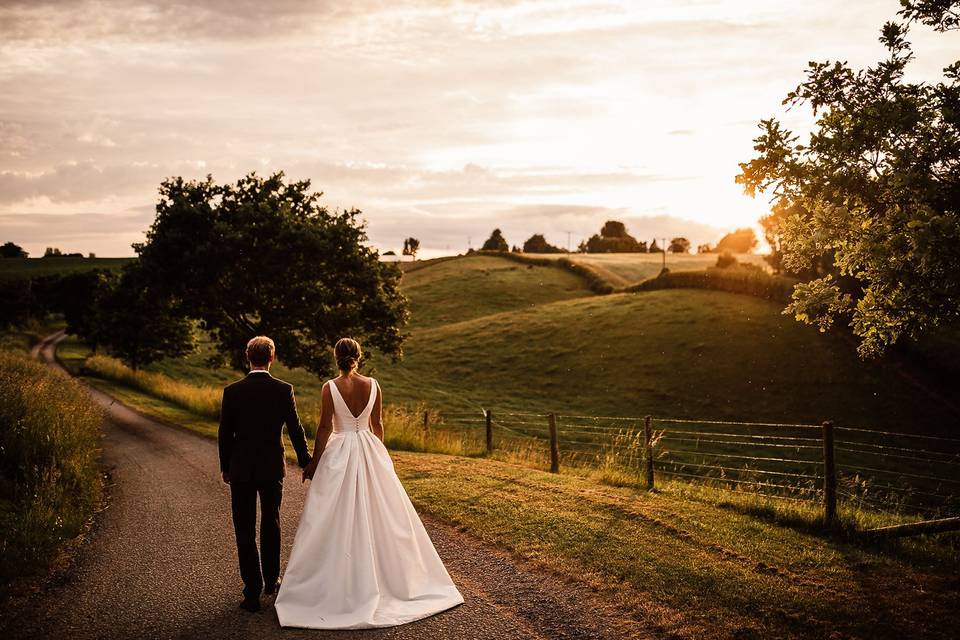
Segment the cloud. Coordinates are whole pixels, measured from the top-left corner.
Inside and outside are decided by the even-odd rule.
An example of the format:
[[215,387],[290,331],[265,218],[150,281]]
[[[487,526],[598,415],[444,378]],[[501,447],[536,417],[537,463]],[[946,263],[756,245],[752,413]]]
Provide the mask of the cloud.
[[46,198],[55,203],[68,203],[90,201],[120,195],[148,192],[158,184],[158,168],[154,166],[130,164],[101,167],[88,161],[61,164],[47,171],[35,174],[6,171],[0,173],[0,204],[8,204],[36,198]]
[[[460,247],[500,223],[518,243],[535,231],[562,245],[568,230],[585,238],[608,216],[638,221],[638,234],[670,235],[672,220],[686,218],[690,237],[753,222],[766,206],[745,198],[733,180],[738,163],[751,158],[756,121],[777,113],[782,97],[800,79],[807,60],[829,57],[871,61],[877,56],[876,29],[891,12],[867,0],[772,3],[759,0],[632,2],[625,0],[420,0],[398,3],[387,0],[0,0],[0,213],[23,215],[84,212],[125,216],[134,207],[151,208],[159,181],[170,175],[231,181],[253,169],[264,173],[283,168],[292,178],[310,178],[330,206],[362,208],[375,242],[393,243],[412,233],[422,234],[425,245]],[[917,66],[940,74],[941,58],[955,59],[949,38],[916,32]],[[130,252],[125,234],[114,243],[114,253]],[[657,232],[659,215],[669,217]]]
[[67,214],[34,214],[20,213],[0,214],[0,237],[5,241],[11,240],[22,246],[34,257],[42,256],[45,246],[57,247],[66,252],[96,253],[101,256],[133,256],[132,243],[143,241],[146,231],[153,219],[152,210],[109,214],[89,213]]

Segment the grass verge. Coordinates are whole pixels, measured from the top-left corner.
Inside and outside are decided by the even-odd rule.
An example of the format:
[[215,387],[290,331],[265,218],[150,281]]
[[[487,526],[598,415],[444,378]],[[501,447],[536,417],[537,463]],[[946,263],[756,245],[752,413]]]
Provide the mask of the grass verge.
[[79,533],[100,499],[102,484],[97,460],[102,413],[81,385],[74,380],[21,354],[0,351],[0,525],[0,583],[5,584],[15,577],[35,574],[44,571],[63,543]]

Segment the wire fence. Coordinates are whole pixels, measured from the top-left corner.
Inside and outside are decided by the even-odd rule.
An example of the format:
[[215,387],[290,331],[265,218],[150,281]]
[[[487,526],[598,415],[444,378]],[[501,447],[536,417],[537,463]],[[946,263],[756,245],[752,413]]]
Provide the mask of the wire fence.
[[838,503],[867,509],[934,517],[960,514],[960,438],[817,424],[690,419],[663,417],[599,416],[471,409],[440,412],[435,428],[472,430],[485,429],[488,448],[517,446],[542,450],[544,456],[558,456],[551,466],[567,465],[600,467],[636,474],[651,486],[659,479],[676,478],[710,485],[723,491],[756,494],[775,500],[823,503],[828,519],[834,516]]

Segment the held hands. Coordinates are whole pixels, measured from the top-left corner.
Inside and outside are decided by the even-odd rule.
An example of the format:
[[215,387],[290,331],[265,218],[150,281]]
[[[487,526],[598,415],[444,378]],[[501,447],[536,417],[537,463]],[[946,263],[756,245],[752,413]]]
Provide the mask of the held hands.
[[303,484],[307,480],[312,480],[317,467],[317,461],[318,460],[314,459],[302,469],[302,476],[301,481]]

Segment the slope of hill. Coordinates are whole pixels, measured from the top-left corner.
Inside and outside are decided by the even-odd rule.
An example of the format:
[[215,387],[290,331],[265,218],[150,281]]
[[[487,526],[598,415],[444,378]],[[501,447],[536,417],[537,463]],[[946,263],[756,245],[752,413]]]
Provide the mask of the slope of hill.
[[440,261],[428,267],[405,272],[403,290],[409,296],[411,305],[411,328],[420,329],[480,317],[494,313],[532,307],[554,301],[589,296],[590,292],[580,278],[564,270],[541,266],[520,264],[496,257],[483,255]]
[[[524,265],[492,256],[471,256],[442,261],[404,276],[404,290],[411,299],[412,319],[402,361],[395,363],[374,353],[367,370],[382,381],[387,401],[430,406],[445,411],[501,410],[612,415],[801,422],[832,420],[843,425],[935,434],[957,434],[960,418],[952,407],[909,384],[890,367],[859,361],[851,344],[839,335],[822,334],[782,314],[780,305],[745,295],[686,289],[592,296],[573,275],[561,269]],[[220,384],[236,377],[234,372],[205,367],[206,350],[188,358],[161,362],[151,367],[174,377],[204,384]],[[294,383],[306,401],[318,402],[321,383],[313,374],[277,366],[276,374]]]
[[747,296],[712,291],[670,290],[566,300],[415,330],[405,348],[405,360],[395,365],[379,362],[376,373],[397,400],[425,400],[431,405],[456,409],[487,407],[524,411],[640,416],[647,414],[673,417],[814,422],[831,419],[843,424],[945,433],[956,429],[959,420],[947,406],[907,385],[894,371],[858,360],[852,346],[838,336],[821,334],[782,315],[779,305]]

